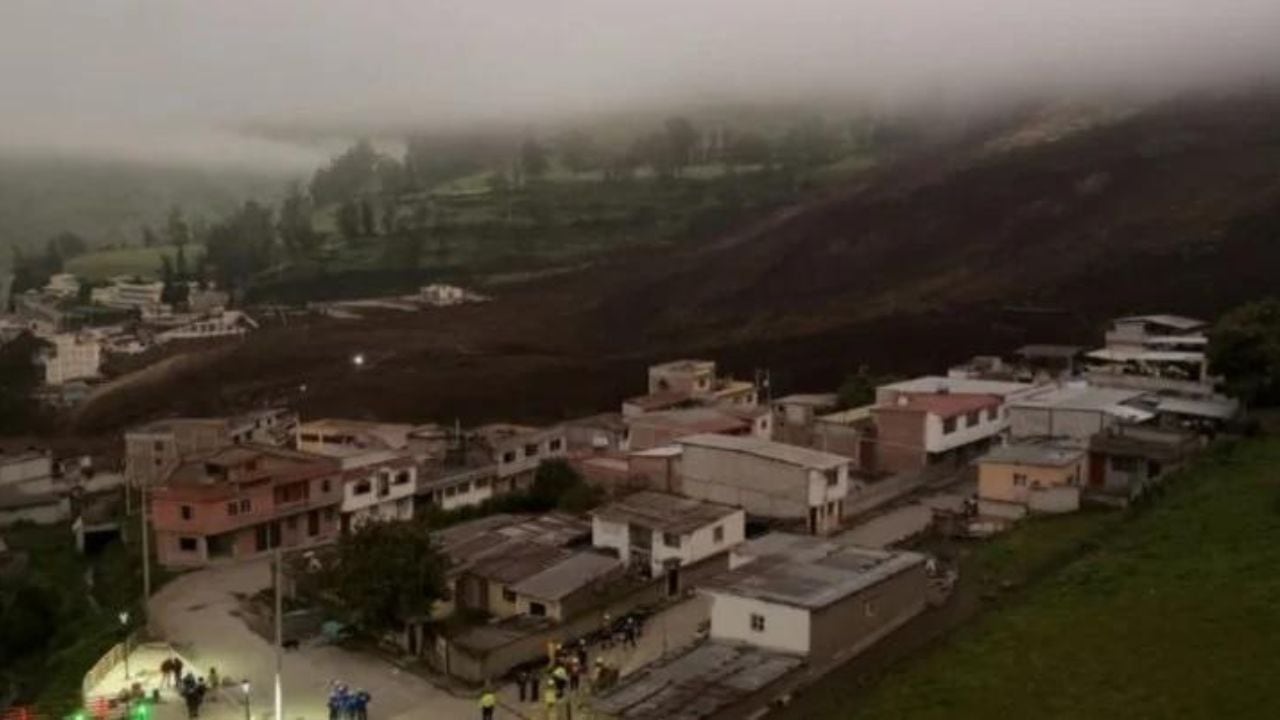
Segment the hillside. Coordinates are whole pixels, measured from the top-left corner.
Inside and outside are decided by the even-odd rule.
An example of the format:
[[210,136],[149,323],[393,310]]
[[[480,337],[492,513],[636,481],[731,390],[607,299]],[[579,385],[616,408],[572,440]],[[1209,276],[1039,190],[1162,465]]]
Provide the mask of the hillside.
[[[1273,471],[1280,459],[1280,440],[1268,438],[1244,442],[1233,452],[1212,453],[1172,480],[1172,487],[1150,507],[1094,538],[1092,551],[1030,585],[932,649],[902,662],[875,683],[851,663],[802,693],[781,717],[811,720],[1018,718],[1263,718],[1280,714],[1280,687],[1271,680],[1280,669],[1273,645],[1280,626],[1279,583],[1272,570],[1280,559],[1280,525],[1276,521],[1280,487]],[[851,693],[855,682],[867,689]]]
[[[859,364],[900,372],[933,369],[976,352],[1000,352],[1029,341],[1096,341],[1103,319],[1115,313],[1157,309],[1211,316],[1242,300],[1274,292],[1280,245],[1280,95],[1183,98],[1042,142],[1008,142],[1025,135],[1017,124],[989,124],[945,145],[925,149],[836,188],[729,231],[678,248],[625,250],[576,273],[495,289],[496,302],[454,311],[390,316],[359,323],[324,322],[261,332],[230,354],[155,388],[155,393],[95,402],[79,419],[95,429],[165,410],[224,407],[255,400],[288,399],[311,412],[474,419],[504,415],[543,420],[610,406],[622,395],[640,389],[642,362],[671,355],[709,354],[740,374],[764,365],[774,371],[775,391],[828,386]],[[353,372],[346,360],[356,350],[380,356],[376,371]]]

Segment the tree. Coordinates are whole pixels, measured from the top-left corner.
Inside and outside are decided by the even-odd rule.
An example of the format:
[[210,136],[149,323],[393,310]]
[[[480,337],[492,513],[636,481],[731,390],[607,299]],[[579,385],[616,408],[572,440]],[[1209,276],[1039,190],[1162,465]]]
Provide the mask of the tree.
[[559,140],[559,155],[565,167],[575,173],[581,173],[599,167],[600,159],[598,151],[591,135],[581,130],[573,130],[566,132]]
[[855,373],[846,377],[837,391],[837,406],[839,410],[844,410],[867,405],[875,402],[875,392],[877,387],[895,380],[892,376],[879,376],[872,374],[866,366],[861,366]]
[[322,573],[321,586],[340,600],[353,622],[366,631],[377,634],[400,629],[411,619],[429,615],[434,603],[444,596],[446,561],[436,548],[426,523],[411,521],[373,522],[364,523],[339,539],[329,567]]
[[176,255],[174,268],[175,280],[183,282],[189,280],[189,269],[185,252],[185,245],[178,245]]
[[39,354],[47,348],[48,344],[29,333],[24,333],[9,342],[0,346],[0,433],[15,433],[28,434],[33,431],[40,409],[39,403],[32,396],[32,392],[43,382],[43,372],[37,360]]
[[276,228],[271,208],[250,200],[236,211],[211,227],[206,238],[206,252],[203,259],[213,268],[218,285],[226,291],[245,286],[254,275],[272,266],[278,255]]
[[159,236],[156,233],[149,225],[144,225],[142,229],[142,243],[144,248],[151,248],[161,244]]
[[768,140],[756,133],[750,132],[733,135],[728,141],[725,156],[730,164],[747,165],[765,165],[771,160],[772,151]]
[[312,225],[312,206],[308,198],[303,195],[298,184],[294,183],[290,187],[281,205],[277,227],[286,255],[293,260],[305,257],[312,257],[319,244],[319,237]]
[[545,175],[549,168],[549,160],[546,148],[533,137],[527,137],[522,144],[520,151],[520,167],[525,177],[535,180]]
[[375,181],[379,179],[379,167],[387,158],[378,154],[367,139],[362,139],[340,155],[331,160],[328,165],[317,170],[314,174],[310,184],[310,193],[313,200],[321,206],[348,200],[362,193],[374,190]]
[[167,222],[167,238],[169,243],[180,247],[186,245],[191,239],[191,232],[190,227],[186,221],[180,207],[175,205],[170,211]]
[[677,174],[692,161],[693,153],[699,141],[699,134],[693,123],[686,118],[677,116],[667,119],[664,125],[666,141],[668,146],[673,170]]
[[359,203],[360,215],[360,226],[365,236],[373,236],[377,234],[376,218],[372,202],[366,198]]
[[1280,404],[1280,300],[1269,298],[1237,307],[1220,318],[1209,334],[1208,360],[1213,371],[1224,376],[1227,392],[1247,403],[1263,406]]
[[347,200],[341,204],[338,210],[336,219],[339,230],[343,237],[350,242],[361,236],[361,212],[359,204],[352,200]]
[[92,304],[92,297],[93,285],[87,281],[81,281],[78,286],[77,291],[77,304],[83,306],[87,306]]
[[67,231],[57,234],[49,240],[49,245],[56,249],[58,256],[64,260],[73,258],[88,251],[88,244],[86,240],[77,234]]
[[530,490],[528,500],[529,510],[535,512],[543,512],[553,509],[559,509],[571,512],[584,512],[599,504],[601,497],[599,490],[590,486],[575,469],[563,460],[552,460],[541,463],[535,472],[534,481]]

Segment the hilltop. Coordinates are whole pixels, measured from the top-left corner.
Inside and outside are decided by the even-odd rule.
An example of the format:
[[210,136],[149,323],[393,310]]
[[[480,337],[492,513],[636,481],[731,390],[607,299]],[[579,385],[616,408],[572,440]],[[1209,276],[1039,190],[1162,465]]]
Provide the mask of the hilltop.
[[[298,402],[306,412],[474,419],[501,416],[550,419],[606,407],[638,387],[638,369],[653,358],[704,353],[743,374],[760,364],[772,368],[777,390],[828,385],[859,364],[901,372],[928,369],[973,353],[1005,351],[1025,341],[1092,341],[1102,320],[1114,313],[1156,309],[1211,316],[1240,301],[1274,291],[1272,270],[1280,261],[1280,95],[1260,92],[1247,95],[1191,97],[1046,132],[1041,118],[986,124],[691,244],[623,249],[574,272],[493,288],[494,302],[445,312],[376,317],[361,323],[328,321],[262,331],[231,351],[157,381],[150,391],[94,402],[79,418],[85,427],[102,428],[164,410],[207,409],[270,399]],[[374,357],[373,368],[355,372],[346,360],[357,350]]]

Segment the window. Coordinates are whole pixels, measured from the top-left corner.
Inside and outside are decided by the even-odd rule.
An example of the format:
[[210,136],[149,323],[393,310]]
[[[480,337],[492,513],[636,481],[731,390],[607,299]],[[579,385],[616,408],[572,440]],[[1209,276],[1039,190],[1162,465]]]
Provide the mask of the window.
[[966,414],[966,426],[971,427],[978,425],[980,421],[980,411],[974,411]]
[[723,542],[724,538],[724,526],[716,526],[713,530],[713,543],[719,543]]
[[502,463],[512,463],[516,461],[516,455],[515,451],[508,451],[503,453],[502,458]]
[[540,617],[545,617],[547,613],[545,605],[537,602],[531,602],[529,608],[529,615]]
[[994,421],[998,418],[999,414],[999,407],[990,407],[987,412],[987,416],[989,421]]
[[502,596],[504,600],[509,603],[516,603],[516,593],[510,590],[511,589],[504,588],[502,592]]
[[476,488],[479,489],[488,488],[492,481],[488,478],[481,478],[475,481]]
[[329,493],[331,490],[331,483],[329,479],[324,479],[321,483],[321,493]]
[[823,472],[826,479],[826,483],[827,487],[834,487],[838,484],[839,478],[839,473],[838,469],[830,469]]
[[180,551],[185,552],[197,552],[198,548],[198,543],[196,538],[190,537],[180,537],[178,541]]
[[227,505],[227,514],[230,516],[234,516],[238,514],[238,507],[236,502],[229,502]]
[[1019,473],[1015,473],[1013,476],[1013,485],[1020,487],[1025,487],[1027,484],[1027,475]]
[[359,481],[353,486],[353,495],[364,495],[370,493],[372,488],[371,484],[367,478]]
[[308,485],[304,482],[299,482],[276,488],[274,492],[274,499],[277,504],[284,504],[304,501],[308,499]]
[[191,520],[193,516],[193,510],[191,506],[186,505],[182,505],[180,508],[181,518],[184,520]]
[[956,429],[956,418],[954,417],[943,418],[942,428],[943,434],[948,434],[953,433]]
[[864,616],[867,618],[872,618],[876,617],[878,610],[874,601],[870,600],[864,602]]
[[456,494],[457,490],[456,488],[451,486],[444,489],[444,497],[452,497]]
[[155,452],[159,453],[164,451],[164,443],[161,441],[154,441],[153,447]]
[[297,516],[292,516],[286,519],[286,525],[287,529],[292,531],[297,529]]
[[524,451],[525,457],[536,457],[539,451],[539,447],[537,443],[529,443],[524,446]]
[[396,485],[403,485],[410,482],[410,473],[406,470],[398,472],[395,476],[394,483]]
[[239,502],[240,512],[243,514],[251,511],[251,503],[249,499],[241,499]]
[[670,533],[663,533],[663,543],[666,547],[673,548],[679,548],[681,545],[681,539],[678,534]]
[[750,626],[752,631],[759,632],[764,632],[765,628],[765,617],[762,615],[754,613],[750,615]]
[[158,467],[162,465],[163,463],[163,459],[158,457],[154,459],[154,464]]
[[554,438],[549,441],[549,451],[556,452],[560,451],[563,445],[563,440],[559,438]]
[[325,522],[332,522],[335,518],[335,511],[333,507],[325,508]]

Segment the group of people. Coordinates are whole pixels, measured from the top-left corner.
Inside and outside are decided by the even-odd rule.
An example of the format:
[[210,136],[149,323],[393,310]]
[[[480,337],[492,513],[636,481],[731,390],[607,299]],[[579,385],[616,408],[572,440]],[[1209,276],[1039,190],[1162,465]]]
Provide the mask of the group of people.
[[189,718],[198,718],[200,710],[210,687],[216,687],[218,683],[218,677],[216,668],[210,668],[208,683],[204,677],[198,677],[189,671],[183,674],[184,664],[180,658],[175,656],[166,659],[160,664],[161,680],[161,687],[173,687],[185,702]]
[[358,689],[353,692],[343,683],[335,681],[331,685],[330,695],[328,700],[329,720],[368,720],[368,707],[371,701],[371,694],[363,689]]

